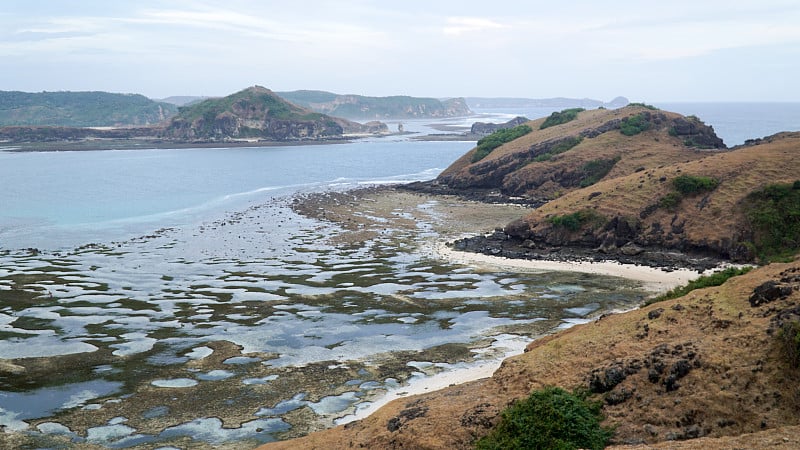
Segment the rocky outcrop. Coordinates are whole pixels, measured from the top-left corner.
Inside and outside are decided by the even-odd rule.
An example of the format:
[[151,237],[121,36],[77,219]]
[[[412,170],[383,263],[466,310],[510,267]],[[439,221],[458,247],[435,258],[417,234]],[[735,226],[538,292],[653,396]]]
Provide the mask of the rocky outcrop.
[[470,134],[478,136],[484,136],[492,133],[498,130],[512,128],[530,121],[526,117],[518,116],[504,123],[496,123],[476,122],[472,124]]

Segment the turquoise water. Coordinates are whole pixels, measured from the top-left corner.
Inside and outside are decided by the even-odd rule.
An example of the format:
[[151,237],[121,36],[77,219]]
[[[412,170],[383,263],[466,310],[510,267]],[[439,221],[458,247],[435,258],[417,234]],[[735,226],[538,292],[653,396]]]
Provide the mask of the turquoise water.
[[164,227],[180,226],[217,216],[222,212],[240,210],[248,204],[293,193],[374,182],[394,182],[430,179],[471,147],[471,142],[373,141],[344,144],[278,147],[202,149],[168,149],[113,151],[26,153],[0,152],[0,184],[3,194],[0,212],[0,249],[36,248],[53,249],[125,238]]

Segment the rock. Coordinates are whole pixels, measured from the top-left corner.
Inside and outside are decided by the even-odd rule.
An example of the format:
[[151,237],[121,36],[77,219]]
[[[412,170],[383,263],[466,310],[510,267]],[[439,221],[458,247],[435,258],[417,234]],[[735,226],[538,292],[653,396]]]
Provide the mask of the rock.
[[664,309],[663,308],[659,308],[648,312],[648,319],[653,320],[659,318],[664,311]]
[[26,368],[12,363],[4,359],[0,359],[0,374],[20,375],[26,373]]
[[631,256],[635,256],[641,254],[644,250],[644,249],[636,245],[631,242],[628,242],[619,249],[624,255]]
[[623,387],[623,388],[610,392],[605,398],[606,403],[609,405],[615,405],[620,404],[630,399],[633,395],[633,391],[630,390]]
[[771,302],[780,298],[784,298],[788,296],[792,293],[793,289],[791,286],[783,285],[773,280],[770,280],[756,287],[749,298],[750,307],[756,307]]
[[525,117],[519,116],[507,122],[498,124],[496,123],[475,122],[471,127],[470,133],[476,135],[488,135],[498,130],[512,128],[530,121]]

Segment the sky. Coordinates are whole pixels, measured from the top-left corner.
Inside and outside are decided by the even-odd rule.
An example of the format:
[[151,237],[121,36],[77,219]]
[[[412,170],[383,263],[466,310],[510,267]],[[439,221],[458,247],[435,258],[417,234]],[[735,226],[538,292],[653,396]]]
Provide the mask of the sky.
[[800,101],[800,0],[625,0],[416,1],[356,0],[224,0],[3,0],[0,10],[0,90],[41,91],[99,91],[139,93],[154,99],[177,95],[223,96],[256,84],[278,91],[309,89],[376,96],[405,95],[443,98],[464,96],[541,98],[558,97],[590,98],[608,101],[620,94],[634,101]]

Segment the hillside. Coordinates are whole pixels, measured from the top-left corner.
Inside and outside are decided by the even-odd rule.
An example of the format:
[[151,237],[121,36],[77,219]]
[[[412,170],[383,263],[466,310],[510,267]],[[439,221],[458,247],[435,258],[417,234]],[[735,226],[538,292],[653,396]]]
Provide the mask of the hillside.
[[[262,449],[386,448],[468,449],[497,423],[500,411],[535,390],[548,386],[589,389],[594,400],[601,401],[606,424],[616,427],[613,444],[648,444],[641,448],[764,448],[796,448],[800,443],[800,389],[800,371],[780,336],[784,326],[800,326],[800,260],[787,264],[773,264],[731,279],[722,286],[693,291],[686,296],[622,314],[611,315],[532,342],[524,354],[507,359],[492,377],[421,395],[395,400],[364,420],[306,436],[300,439],[267,445]],[[769,281],[783,289],[766,303],[751,305],[750,297]]]
[[177,113],[177,106],[167,103],[154,101],[137,94],[121,94],[102,92],[50,92],[30,93],[14,91],[0,91],[0,126],[50,126],[73,127],[105,127],[146,126],[162,122]]
[[290,102],[320,113],[352,119],[363,120],[434,118],[463,116],[472,114],[463,98],[459,98],[444,100],[405,96],[372,97],[357,95],[341,95],[323,91],[301,90],[289,92],[280,92],[276,94]]
[[178,115],[173,118],[163,132],[164,136],[172,139],[197,140],[259,139],[276,140],[320,139],[341,137],[346,133],[363,133],[384,132],[388,130],[384,124],[374,123],[362,125],[342,119],[311,111],[288,102],[264,87],[255,86],[222,98],[208,99],[196,104],[180,108]]
[[595,249],[607,254],[620,253],[635,254],[646,250],[709,254],[739,262],[749,262],[800,249],[800,231],[798,227],[800,188],[800,133],[782,133],[754,145],[697,159],[687,157],[680,163],[648,168],[600,182],[587,188],[572,191],[533,211],[523,219],[508,226],[506,232],[530,248],[541,246],[575,246]]
[[[537,200],[550,200],[605,178],[613,178],[633,173],[644,168],[656,167],[677,162],[705,158],[713,150],[725,147],[714,131],[698,119],[636,105],[615,110],[566,110],[565,114],[571,111],[577,112],[574,119],[541,129],[547,118],[527,122],[531,132],[491,151],[484,157],[478,159],[475,148],[456,161],[437,178],[438,183],[457,189],[497,189],[507,196],[519,196]],[[647,130],[628,136],[621,132],[622,125],[638,119]]]

